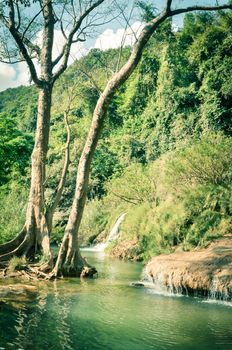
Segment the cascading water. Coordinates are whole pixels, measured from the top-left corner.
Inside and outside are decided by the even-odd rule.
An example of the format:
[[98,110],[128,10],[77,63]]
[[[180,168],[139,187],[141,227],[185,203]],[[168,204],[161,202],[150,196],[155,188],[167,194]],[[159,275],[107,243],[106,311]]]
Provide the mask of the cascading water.
[[[231,298],[229,295],[228,289],[226,288],[221,289],[220,281],[216,278],[213,278],[209,290],[203,292],[199,290],[189,292],[188,288],[183,285],[175,285],[173,280],[173,276],[170,274],[166,280],[163,275],[167,272],[161,272],[154,277],[148,274],[144,268],[140,281],[132,282],[132,286],[139,287],[143,287],[148,289],[150,293],[155,294],[167,296],[189,296],[189,294],[195,297],[202,297],[206,298],[205,301],[212,302],[221,302],[227,305],[231,306]],[[163,283],[165,279],[168,283]]]
[[108,244],[117,238],[118,238],[120,231],[120,226],[125,217],[126,214],[124,213],[119,216],[119,217],[116,221],[111,230],[106,243],[108,243]]
[[104,252],[105,249],[109,244],[110,243],[119,237],[120,231],[120,226],[125,217],[126,213],[123,213],[118,217],[111,230],[106,241],[102,243],[97,244],[91,247],[87,247],[82,249],[88,251],[100,252]]

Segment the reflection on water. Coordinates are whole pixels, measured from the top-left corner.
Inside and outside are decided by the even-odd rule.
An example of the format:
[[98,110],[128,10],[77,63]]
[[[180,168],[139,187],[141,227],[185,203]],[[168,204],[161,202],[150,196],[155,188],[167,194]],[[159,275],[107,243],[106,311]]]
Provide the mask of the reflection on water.
[[85,252],[90,262],[96,266],[99,272],[98,278],[91,280],[80,280],[72,279],[55,282],[40,283],[37,296],[29,300],[15,300],[9,304],[0,304],[0,349],[27,349],[38,350],[45,349],[89,350],[96,349],[119,350],[163,350],[167,349],[178,350],[232,350],[232,308],[227,305],[209,303],[204,300],[181,297],[165,297],[161,295],[154,295],[149,287],[144,289],[131,287],[130,282],[139,279],[142,269],[140,264],[122,262],[99,255]]

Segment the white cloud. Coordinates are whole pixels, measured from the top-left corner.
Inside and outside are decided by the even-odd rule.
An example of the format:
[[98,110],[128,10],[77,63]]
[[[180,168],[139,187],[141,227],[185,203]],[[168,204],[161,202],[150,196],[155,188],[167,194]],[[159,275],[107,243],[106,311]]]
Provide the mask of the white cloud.
[[26,85],[28,84],[29,76],[27,72],[27,68],[25,64],[26,63],[21,63],[13,65],[6,64],[4,63],[0,63],[0,91],[2,91],[6,89],[12,87],[10,88],[15,87],[21,85]]
[[[20,62],[20,63],[12,65],[0,63],[0,91],[10,88],[16,87],[22,85],[28,85],[30,77],[28,68],[25,62]],[[87,50],[84,47],[83,43],[78,43],[72,44],[72,46],[68,63],[70,65],[73,61],[82,57],[87,54]],[[53,60],[60,53],[65,42],[65,40],[61,32],[62,31],[55,30],[54,35]],[[41,45],[42,39],[42,32],[39,32],[35,41],[37,44]],[[33,59],[37,72],[37,74],[40,75],[40,67],[37,61]]]
[[143,27],[143,25],[141,22],[137,21],[132,26],[127,28],[126,30],[122,28],[117,29],[115,32],[111,29],[106,29],[102,34],[101,33],[97,39],[95,44],[95,48],[98,48],[102,50],[106,50],[110,48],[117,48],[121,46],[132,46],[140,33]]
[[7,89],[11,85],[14,80],[16,76],[16,72],[14,68],[13,67],[8,65],[9,64],[0,63],[0,91]]
[[[125,46],[132,45],[143,28],[143,24],[138,21],[126,29],[120,28],[115,31],[111,29],[106,29],[96,40],[95,44],[95,48],[99,48],[103,50],[120,47],[121,45]],[[14,65],[10,65],[2,63],[0,63],[0,91],[10,88],[16,87],[20,85],[28,85],[30,77],[28,69],[26,63],[22,62]],[[84,56],[88,53],[88,49],[85,48],[84,43],[79,42],[72,45],[72,46],[68,63],[69,65],[78,59]],[[55,30],[54,32],[54,36],[53,59],[56,58],[61,51],[65,42],[65,39],[61,31]],[[42,32],[39,32],[35,41],[39,45],[41,45],[42,39]],[[34,62],[38,75],[40,75],[39,66],[38,62],[35,59]]]

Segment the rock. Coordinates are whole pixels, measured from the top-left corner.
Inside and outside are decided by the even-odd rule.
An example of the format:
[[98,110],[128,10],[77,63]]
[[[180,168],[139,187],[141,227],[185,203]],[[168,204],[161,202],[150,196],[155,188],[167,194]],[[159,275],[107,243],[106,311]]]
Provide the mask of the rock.
[[145,271],[146,275],[148,275],[155,285],[165,288],[166,291],[192,295],[210,296],[219,299],[223,299],[232,300],[232,237],[228,235],[226,238],[219,239],[211,243],[207,248],[190,252],[177,252],[167,255],[161,255],[153,258],[146,266]]
[[36,293],[37,291],[37,287],[31,285],[17,284],[11,284],[7,285],[0,285],[0,298],[6,298],[18,295],[28,295],[32,293]]
[[140,282],[132,282],[131,285],[135,287],[144,287],[144,283]]

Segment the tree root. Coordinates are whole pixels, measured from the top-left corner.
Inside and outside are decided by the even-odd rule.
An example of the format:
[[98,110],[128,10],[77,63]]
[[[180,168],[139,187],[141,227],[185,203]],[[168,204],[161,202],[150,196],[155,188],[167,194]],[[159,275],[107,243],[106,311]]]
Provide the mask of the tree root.
[[24,226],[23,228],[20,232],[15,238],[10,241],[0,245],[0,256],[6,254],[7,252],[15,250],[23,241],[24,240],[26,235],[26,230]]
[[8,251],[0,255],[0,260],[1,262],[5,261],[9,261],[13,256],[26,256],[32,245],[31,239],[28,233],[24,236],[24,238],[19,245],[15,248],[11,250],[8,249],[11,248],[11,244],[6,247],[9,248],[4,251]]

